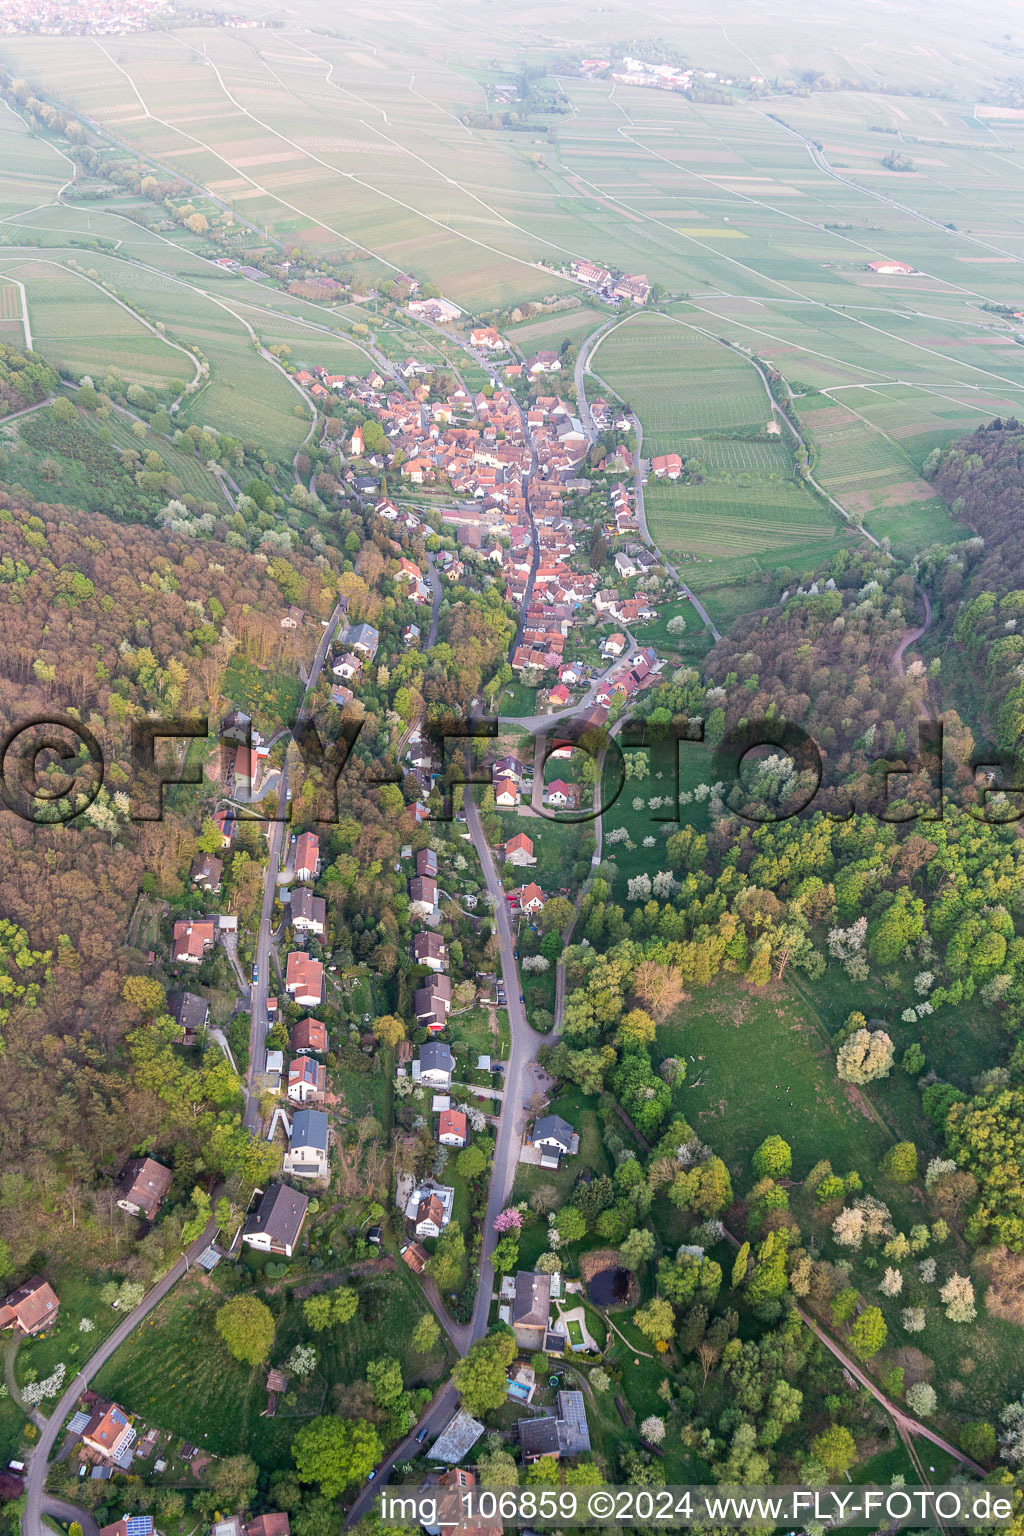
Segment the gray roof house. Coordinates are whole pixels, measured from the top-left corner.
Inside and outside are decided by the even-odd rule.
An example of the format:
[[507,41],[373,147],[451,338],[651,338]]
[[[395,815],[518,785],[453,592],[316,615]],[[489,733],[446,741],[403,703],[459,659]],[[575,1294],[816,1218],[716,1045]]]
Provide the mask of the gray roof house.
[[328,1146],[328,1117],[326,1111],[315,1109],[303,1109],[296,1112],[293,1120],[289,1148],[283,1163],[284,1171],[299,1177],[326,1178],[329,1173]]
[[372,660],[376,653],[379,643],[379,633],[377,629],[366,623],[357,623],[346,628],[340,642],[343,646],[361,653]]
[[449,1045],[443,1042],[429,1041],[420,1046],[418,1057],[413,1063],[413,1077],[425,1085],[450,1087],[453,1066],[453,1058]]
[[532,1145],[542,1151],[541,1167],[557,1167],[561,1156],[575,1151],[578,1146],[578,1140],[572,1126],[559,1116],[553,1114],[537,1118],[535,1123],[532,1138]]
[[516,1274],[515,1291],[511,1319],[517,1342],[521,1348],[536,1351],[542,1350],[550,1316],[551,1276],[545,1273],[521,1271]]
[[243,1242],[258,1250],[292,1256],[304,1222],[309,1201],[306,1195],[283,1184],[270,1184],[246,1220],[242,1236]]

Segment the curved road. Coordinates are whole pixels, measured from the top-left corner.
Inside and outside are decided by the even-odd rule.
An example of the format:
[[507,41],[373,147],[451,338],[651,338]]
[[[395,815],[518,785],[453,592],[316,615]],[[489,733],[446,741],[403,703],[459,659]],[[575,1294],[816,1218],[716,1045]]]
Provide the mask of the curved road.
[[89,1512],[45,1495],[44,1490],[50,1456],[67,1418],[88,1386],[90,1379],[169,1292],[212,1241],[217,1231],[216,1219],[211,1217],[203,1232],[168,1272],[152,1288],[137,1308],[125,1317],[83,1366],[46,1419],[34,1412],[31,1417],[40,1428],[40,1436],[31,1453],[26,1476],[25,1503],[21,1526],[22,1536],[43,1536],[42,1514],[50,1513],[62,1519],[77,1519],[88,1536],[96,1530],[96,1524]]
[[915,587],[924,604],[925,616],[923,624],[908,632],[892,655],[891,662],[892,667],[900,676],[905,675],[904,655],[907,649],[918,641],[930,628],[932,616],[932,609],[928,594],[920,585],[915,582]]

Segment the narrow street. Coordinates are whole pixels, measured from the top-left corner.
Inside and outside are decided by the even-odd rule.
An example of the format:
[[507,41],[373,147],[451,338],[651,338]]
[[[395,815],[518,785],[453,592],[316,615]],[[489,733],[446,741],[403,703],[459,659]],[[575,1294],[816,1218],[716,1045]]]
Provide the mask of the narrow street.
[[125,1317],[85,1363],[45,1419],[38,1413],[33,1414],[34,1421],[41,1426],[39,1438],[31,1453],[25,1480],[25,1505],[21,1524],[22,1536],[42,1536],[49,1529],[43,1525],[42,1516],[49,1513],[60,1519],[78,1520],[85,1532],[95,1531],[96,1525],[89,1512],[45,1494],[44,1489],[50,1458],[64,1424],[94,1375],[178,1282],[214,1239],[217,1230],[216,1221],[212,1216],[203,1232],[168,1272],[152,1287],[138,1307]]
[[[242,1124],[256,1135],[260,1130],[259,1095],[253,1084],[262,1072],[268,1023],[267,1006],[270,978],[271,953],[274,929],[273,912],[288,824],[289,786],[289,764],[287,754],[278,783],[277,818],[266,825],[268,844],[260,922],[257,936],[255,965],[256,975],[249,988],[251,1014],[248,1067],[245,1086],[246,1098]],[[310,711],[310,699],[317,685],[334,634],[343,612],[340,601],[323,631],[308,677],[305,693],[297,716],[296,727],[305,721]]]

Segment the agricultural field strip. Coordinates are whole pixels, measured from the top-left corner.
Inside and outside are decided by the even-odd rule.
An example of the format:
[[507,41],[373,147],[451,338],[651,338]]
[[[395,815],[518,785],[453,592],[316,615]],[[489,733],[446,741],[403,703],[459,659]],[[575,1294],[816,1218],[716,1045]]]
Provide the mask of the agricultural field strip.
[[[390,135],[368,123],[364,119],[360,119],[360,125],[377,134],[387,142],[428,169],[431,173],[455,188],[487,210],[493,217],[524,235],[539,240],[566,255],[579,258],[580,253],[537,234],[536,231],[525,229],[506,216],[465,185]],[[329,79],[335,66],[321,56],[303,48],[309,56],[328,66],[327,81],[336,89],[354,97],[372,110],[380,113],[385,123],[389,122],[384,109],[373,106],[348,88]],[[284,88],[291,94],[297,94],[281,80],[268,63],[266,66]],[[265,64],[267,60],[261,55]]]
[[[233,107],[263,130],[287,144],[301,156],[314,162],[334,175],[357,184],[370,193],[394,203],[445,232],[515,264],[536,269],[536,264],[459,230],[452,226],[360,177],[354,173],[332,165],[273,127],[241,104],[228,88],[218,66],[212,59],[208,59],[209,66],[213,71],[225,96]],[[311,214],[260,184],[206,141],[151,113],[145,105],[137,87],[128,72],[117,66],[130,82],[147,116],[173,132],[183,135],[204,148],[264,195],[302,217],[308,219],[372,256],[397,273],[402,269],[378,252],[356,240],[349,234],[328,223],[318,215]],[[475,198],[475,194],[469,193],[451,178],[445,177],[443,173],[436,172],[466,195]],[[582,254],[553,246],[567,254],[577,256]],[[370,131],[374,131],[369,124],[362,123]],[[504,219],[512,227],[519,228]],[[496,210],[488,209],[493,215]]]
[[[104,299],[115,304],[156,339],[171,349],[182,354],[193,367],[193,382],[199,377],[200,365],[186,348],[166,337],[152,324],[96,281],[81,273],[74,272],[63,263],[35,255],[27,257],[20,255],[0,255],[0,267],[6,269],[12,260],[19,266],[34,264],[49,266],[67,275],[68,279],[77,279],[96,289]],[[23,285],[17,278],[8,278],[20,286],[25,307],[24,321],[27,331],[29,327],[28,303]]]
[[[778,217],[788,219],[811,230],[820,237],[823,232],[820,225],[793,212],[718,181],[662,154],[640,140],[633,138],[620,128],[616,131],[622,138],[644,153],[668,165],[675,171],[713,188],[718,194],[726,194]],[[634,204],[619,198],[612,192],[601,188],[578,171],[573,171],[575,175],[603,197],[611,198],[636,216],[656,224],[709,254],[747,273],[759,283],[769,282],[798,296],[799,290],[791,284],[765,274],[702,240],[674,227],[664,219],[648,214]],[[827,234],[876,257],[884,255],[878,248],[855,240],[839,231],[829,230]],[[985,302],[985,295],[944,278],[934,278],[947,286]],[[631,127],[641,129],[619,103],[615,103]],[[1024,261],[1020,256],[1005,250],[1002,254],[1015,261]],[[930,224],[935,223],[923,215],[916,215]],[[849,184],[859,191],[866,191],[853,182]]]
[[[216,75],[220,84],[221,88],[235,107],[238,110],[249,116],[263,128],[281,138],[301,154],[307,153],[291,140],[284,135],[278,134],[277,130],[269,127],[253,114],[249,113],[247,109],[241,106],[230,93],[224,84],[223,79],[216,65],[211,63],[211,67]],[[1019,389],[1024,386],[1013,383],[1002,376],[991,371],[982,368],[978,365],[967,363],[967,368],[972,371],[981,373],[987,376],[998,380],[1008,388]],[[686,168],[678,166],[677,162],[671,161],[666,157],[661,155],[656,151],[652,150],[638,141],[629,140],[645,153],[652,154],[657,158],[665,161],[677,169],[686,169]],[[130,75],[119,65],[116,66],[129,82],[145,112],[147,113],[147,116],[153,116],[145,105],[143,99]],[[749,195],[737,192],[733,194],[742,198],[746,201],[754,202],[763,207],[767,207],[774,212],[783,212],[788,217],[798,219],[800,216],[790,214],[788,210],[778,210],[770,207],[772,205],[763,204],[757,199],[749,197]],[[362,182],[360,178],[352,176],[352,173],[341,171],[336,168],[328,166],[326,161],[317,161],[329,169],[336,170],[336,174],[356,180],[362,185],[369,185]],[[944,354],[939,352],[932,348],[928,348],[922,347],[921,349],[937,357],[941,357],[947,361],[953,361]],[[190,134],[185,134],[186,137],[192,138],[194,142],[198,143],[208,150],[211,150],[211,146],[207,144],[203,140],[195,138],[195,136]],[[179,129],[174,125],[166,122],[162,119],[154,119],[161,122],[173,131],[184,134],[185,130]],[[703,177],[697,172],[686,170],[686,174],[695,176],[702,180],[710,180],[707,178]],[[800,296],[800,302],[811,303],[809,304],[820,303],[823,301],[817,301]],[[898,339],[891,337],[890,333],[885,331],[879,327],[868,327],[872,329],[880,330],[880,333],[892,339]],[[485,245],[485,248],[491,250],[493,254],[506,255],[508,254],[496,250],[493,247]],[[446,180],[452,181],[452,184],[460,188],[464,193],[468,190],[464,188],[458,183],[453,181],[453,179],[445,177]],[[255,186],[260,186],[243,172],[238,172],[241,174]],[[517,257],[510,257],[508,258],[526,265],[534,265],[531,263],[522,263],[522,259]],[[459,233],[456,231],[452,231],[451,226],[445,225],[441,225],[450,233]],[[259,189],[269,196],[274,197],[275,194],[267,192],[267,189],[259,187]],[[747,271],[753,271],[753,269],[748,268],[744,263],[736,263]],[[102,48],[102,45],[96,44],[101,50],[109,59],[109,55],[106,50]],[[328,61],[324,60],[318,55],[311,55],[320,60],[321,63],[327,64]],[[523,232],[521,226],[515,225],[511,225],[511,221],[506,221],[513,227]],[[389,142],[395,143],[397,147],[404,148],[404,146],[399,145],[397,141],[389,139]],[[798,295],[800,291],[790,287],[790,291],[796,295]],[[231,164],[222,156],[217,156],[226,164]],[[683,239],[692,240],[693,237],[683,235]],[[778,283],[779,280],[770,278],[767,281]],[[654,219],[653,221],[660,224],[664,224],[662,220]],[[798,220],[806,225],[811,222],[807,220]],[[824,308],[829,309],[833,306],[826,304],[822,304]],[[344,91],[346,88],[336,85],[335,88]],[[910,342],[911,346],[919,346],[922,344]],[[856,320],[856,323],[868,324],[868,322]],[[274,71],[270,71],[275,74],[275,77],[280,81],[280,77]],[[619,107],[619,110],[623,112],[628,118],[624,108]],[[973,291],[966,289],[962,289],[963,292],[970,293]],[[329,72],[333,70],[334,66],[329,64]],[[474,198],[476,194],[468,193],[468,195]],[[417,160],[421,160],[421,157],[413,155]],[[411,206],[403,203],[401,205],[405,207]],[[383,109],[374,108],[377,110],[383,112]],[[697,244],[702,244],[704,242],[696,241]],[[473,242],[480,244],[486,244],[483,242]],[[372,125],[363,124],[368,128]],[[860,365],[852,364],[853,367],[857,367]],[[646,215],[642,216],[649,218],[652,216]],[[734,260],[734,258],[725,258],[728,260]],[[405,151],[410,154],[414,153],[411,151]],[[976,297],[983,297],[980,295],[973,295]],[[324,225],[325,229],[331,226]],[[231,168],[238,170],[237,166]],[[334,234],[340,232],[333,230]],[[902,338],[898,338],[900,341],[905,340]],[[390,137],[386,135],[382,136],[386,138]],[[754,274],[760,277],[762,274]],[[318,159],[318,157],[313,156],[314,159]],[[400,198],[395,200],[401,202]],[[867,246],[863,249],[870,249]],[[717,255],[722,253],[714,252]],[[278,201],[283,201],[283,199],[278,199]],[[677,234],[682,232],[675,231]],[[473,237],[464,237],[468,239]],[[560,246],[559,249],[565,249]],[[782,285],[786,287],[791,285]],[[414,208],[412,211],[417,212]],[[669,228],[666,224],[664,227]],[[633,119],[629,119],[631,123]],[[302,210],[294,210],[300,212]],[[817,227],[812,225],[809,227]],[[361,100],[363,98],[356,98]],[[630,137],[626,135],[627,139]],[[213,153],[217,153],[215,150]],[[425,215],[423,217],[429,217]],[[774,339],[779,340],[779,338]]]
[[[801,139],[812,162],[823,172],[837,181],[928,224],[939,231],[945,231],[947,226],[914,208],[882,193],[871,187],[865,187],[831,167],[823,152],[815,150],[808,140],[796,130],[783,123],[778,123],[785,131]],[[1024,260],[1019,254],[960,231],[956,231],[958,237],[983,248],[1018,261]],[[768,115],[755,108],[750,108],[764,117]]]
[[[801,351],[844,369],[851,369],[861,373],[880,374],[882,370],[850,361],[802,344],[790,338],[745,322],[737,317],[724,316],[697,300],[691,300],[693,307],[723,323],[765,338],[781,346]],[[899,346],[907,346],[959,368],[966,368],[1013,390],[1024,390],[1024,382],[1016,382],[999,373],[948,355],[909,338],[905,338],[850,316],[854,323],[878,334]],[[806,299],[807,305],[824,309],[834,314],[840,313],[835,307],[824,302]],[[913,384],[918,388],[918,380],[899,379],[886,382]],[[954,380],[965,388],[976,389],[981,387],[964,381]]]

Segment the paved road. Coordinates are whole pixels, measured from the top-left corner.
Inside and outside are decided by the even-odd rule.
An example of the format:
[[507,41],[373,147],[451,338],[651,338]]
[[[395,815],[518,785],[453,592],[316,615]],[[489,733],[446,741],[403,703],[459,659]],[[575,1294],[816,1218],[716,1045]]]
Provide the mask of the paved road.
[[597,442],[599,434],[585,390],[585,377],[590,357],[597,343],[610,328],[620,323],[620,317],[615,316],[610,318],[583,340],[578,350],[574,368],[574,381],[577,393],[578,416],[592,447]]
[[[279,780],[276,819],[267,826],[268,845],[261,913],[256,946],[257,981],[250,986],[250,1005],[251,1015],[248,1070],[246,1080],[246,1098],[243,1123],[248,1130],[257,1134],[260,1128],[259,1092],[252,1084],[262,1074],[268,1025],[267,1006],[273,933],[273,910],[287,825],[284,819],[288,810],[288,760],[287,755]],[[305,692],[296,721],[296,727],[309,717],[311,696],[317,685],[334,633],[343,611],[340,601],[323,631],[309,674]]]
[[64,1423],[94,1375],[138,1326],[170,1291],[213,1240],[217,1230],[216,1221],[212,1216],[200,1237],[191,1245],[173,1267],[152,1288],[137,1308],[125,1317],[83,1366],[45,1421],[33,1413],[33,1419],[42,1424],[40,1437],[31,1453],[26,1478],[26,1503],[22,1518],[22,1536],[43,1536],[42,1513],[53,1513],[64,1519],[78,1519],[88,1536],[97,1529],[88,1512],[47,1497],[43,1492],[50,1457]]
[[[553,1037],[536,1033],[527,1022],[515,952],[515,939],[508,904],[483,833],[478,809],[467,794],[465,801],[467,824],[494,906],[496,927],[499,939],[501,971],[507,995],[511,1043],[504,1076],[505,1088],[498,1125],[485,1220],[476,1299],[469,1325],[455,1325],[438,1310],[439,1297],[427,1297],[459,1351],[464,1354],[473,1342],[486,1334],[495,1276],[490,1257],[498,1237],[492,1223],[503,1208],[513,1187],[527,1115],[526,1106],[539,1081],[536,1072],[537,1051]],[[434,1398],[414,1430],[381,1464],[373,1481],[362,1490],[351,1509],[345,1526],[352,1526],[366,1514],[397,1461],[410,1458],[420,1450],[416,1437],[426,1428],[431,1439],[444,1427],[459,1406],[458,1392],[449,1382]]]

